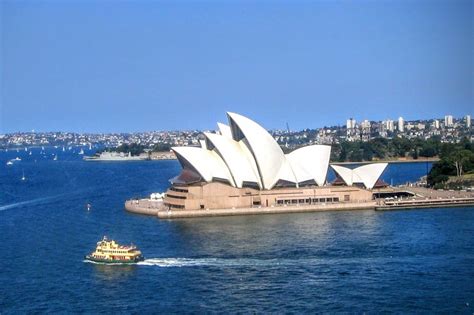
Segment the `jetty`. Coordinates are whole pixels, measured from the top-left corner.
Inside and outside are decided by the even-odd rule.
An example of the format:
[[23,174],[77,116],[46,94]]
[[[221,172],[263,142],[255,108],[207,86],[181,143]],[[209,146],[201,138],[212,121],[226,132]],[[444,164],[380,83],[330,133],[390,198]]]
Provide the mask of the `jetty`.
[[[412,186],[400,191],[404,191],[413,195],[412,196],[396,198],[378,198],[375,210],[388,210],[411,209],[426,208],[449,207],[474,206],[474,191],[458,190],[436,190],[423,187]],[[388,194],[391,190],[386,190]]]

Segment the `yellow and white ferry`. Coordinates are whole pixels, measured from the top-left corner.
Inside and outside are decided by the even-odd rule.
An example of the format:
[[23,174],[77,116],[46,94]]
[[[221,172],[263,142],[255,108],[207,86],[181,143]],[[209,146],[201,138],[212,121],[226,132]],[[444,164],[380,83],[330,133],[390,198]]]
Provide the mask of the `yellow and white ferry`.
[[113,240],[108,240],[105,235],[101,241],[97,242],[97,246],[95,251],[89,255],[85,256],[85,259],[93,262],[106,263],[132,264],[144,260],[141,251],[137,249],[137,247],[133,245],[127,246],[120,245]]

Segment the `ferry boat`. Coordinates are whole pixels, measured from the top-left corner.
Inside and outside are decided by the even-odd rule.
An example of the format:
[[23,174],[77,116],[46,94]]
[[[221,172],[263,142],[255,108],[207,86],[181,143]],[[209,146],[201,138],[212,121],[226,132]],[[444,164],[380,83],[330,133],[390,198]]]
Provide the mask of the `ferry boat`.
[[139,161],[150,160],[150,157],[147,155],[132,156],[130,152],[129,151],[128,155],[122,152],[121,153],[117,152],[103,152],[99,155],[89,156],[84,156],[83,159],[85,161]]
[[137,249],[137,247],[133,245],[127,246],[120,245],[113,240],[108,240],[105,235],[101,241],[97,242],[97,246],[95,251],[89,255],[85,256],[85,259],[93,262],[106,263],[133,264],[144,260],[141,251]]

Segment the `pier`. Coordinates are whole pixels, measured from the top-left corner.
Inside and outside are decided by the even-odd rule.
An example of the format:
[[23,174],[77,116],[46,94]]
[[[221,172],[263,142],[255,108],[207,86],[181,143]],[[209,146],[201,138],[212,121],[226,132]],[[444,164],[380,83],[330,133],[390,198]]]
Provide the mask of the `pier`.
[[390,188],[384,191],[389,192],[391,191],[396,192],[407,192],[412,194],[412,197],[377,199],[377,205],[375,210],[389,210],[410,209],[425,208],[448,207],[474,206],[474,192],[470,191],[438,190],[431,189],[423,187],[407,187],[404,189],[398,189]]

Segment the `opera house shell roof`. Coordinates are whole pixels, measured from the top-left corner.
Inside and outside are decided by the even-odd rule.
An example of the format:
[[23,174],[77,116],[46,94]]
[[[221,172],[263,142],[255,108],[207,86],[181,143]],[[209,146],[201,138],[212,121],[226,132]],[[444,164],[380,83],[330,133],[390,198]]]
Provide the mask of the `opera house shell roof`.
[[[299,187],[311,185],[323,186],[325,184],[329,163],[331,147],[326,145],[312,145],[297,149],[286,155],[272,136],[261,126],[247,117],[235,113],[227,112],[229,125],[218,123],[218,133],[204,133],[205,141],[201,141],[201,147],[172,147],[183,169],[182,173],[170,181],[175,184],[189,184],[201,182],[223,182],[238,188],[249,187],[264,190],[268,190],[278,187]],[[385,167],[374,167],[370,165],[366,167],[361,167],[352,171],[343,167],[333,166],[334,170],[340,175],[349,186],[353,184],[352,178],[365,184],[367,188],[371,189]]]
[[363,184],[366,188],[371,189],[374,187],[377,181],[389,163],[374,163],[376,164],[371,164],[360,166],[356,168],[352,169],[344,167],[337,165],[331,165],[331,166],[339,177],[344,181],[346,185],[351,186],[355,184]]

